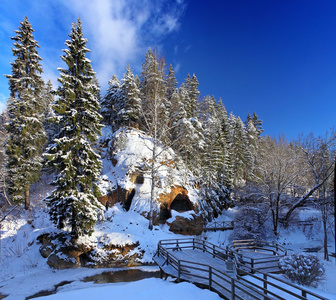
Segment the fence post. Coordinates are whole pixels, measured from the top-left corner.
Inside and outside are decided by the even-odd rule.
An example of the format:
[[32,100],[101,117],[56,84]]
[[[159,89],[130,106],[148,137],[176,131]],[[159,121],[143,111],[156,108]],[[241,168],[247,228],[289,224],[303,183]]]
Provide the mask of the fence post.
[[302,297],[303,297],[307,299],[307,295],[306,291],[302,290]]
[[251,270],[252,268],[251,272],[254,273],[254,269],[253,271],[254,267],[254,260],[255,259],[251,258]]
[[212,268],[213,267],[209,266],[209,289],[211,292],[212,288]]
[[180,282],[181,268],[180,264],[180,260],[178,260],[178,275],[177,282]]
[[205,241],[203,239],[203,254],[205,251]]
[[195,239],[193,237],[193,250],[195,250]]
[[268,299],[267,294],[267,274],[264,273],[263,276],[264,281],[263,282],[264,294],[267,295],[263,298],[266,300]]
[[231,278],[231,300],[235,300],[235,285],[234,278]]
[[215,258],[215,245],[213,245],[213,258]]

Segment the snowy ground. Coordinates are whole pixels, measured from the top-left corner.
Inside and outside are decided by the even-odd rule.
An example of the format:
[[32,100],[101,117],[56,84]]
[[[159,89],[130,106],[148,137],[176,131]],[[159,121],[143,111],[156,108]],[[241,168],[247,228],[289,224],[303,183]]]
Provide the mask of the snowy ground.
[[203,290],[189,283],[181,283],[177,284],[159,279],[152,278],[150,279],[145,279],[140,281],[129,283],[103,284],[104,285],[94,286],[91,284],[87,287],[83,285],[77,289],[69,291],[63,291],[57,294],[45,297],[43,299],[57,300],[62,299],[79,299],[83,300],[102,299],[111,299],[112,296],[115,299],[120,299],[131,300],[135,299],[140,300],[154,299],[167,300],[175,299],[192,300],[198,299],[217,300],[221,299],[218,295],[207,290]]
[[[51,224],[45,211],[36,208],[31,213],[14,220],[9,218],[1,224],[0,273],[0,294],[9,296],[5,299],[24,299],[41,291],[55,289],[55,285],[68,281],[66,285],[58,287],[56,295],[45,297],[52,299],[68,299],[72,297],[86,299],[92,299],[96,298],[107,299],[110,295],[123,297],[125,299],[146,299],[150,298],[171,299],[220,299],[216,294],[206,290],[202,290],[188,283],[177,284],[155,278],[141,280],[136,282],[124,283],[96,284],[92,282],[83,282],[82,279],[93,274],[98,274],[111,269],[92,269],[84,268],[68,270],[53,270],[46,264],[46,260],[39,254],[39,246],[36,241],[36,237],[45,232],[55,231],[53,224]],[[97,240],[102,238],[112,240],[119,244],[140,241],[139,251],[145,251],[143,262],[150,262],[156,249],[157,243],[160,239],[180,238],[186,237],[170,233],[166,225],[155,227],[153,231],[148,231],[148,221],[135,211],[124,212],[121,207],[117,205],[107,213],[105,222],[101,222],[96,225],[96,231],[90,240]],[[302,252],[305,247],[312,247],[321,244],[321,228],[316,227],[303,230],[297,226],[281,231],[280,243],[284,243],[290,252]],[[335,283],[336,273],[335,261],[332,257],[330,262],[325,262],[326,275],[317,288],[313,290],[320,295],[327,291],[329,299],[336,299],[336,287]],[[201,236],[214,244],[225,246],[229,241],[231,231],[221,232],[206,232]],[[221,216],[218,221],[234,219],[235,209],[230,209]],[[145,271],[156,270],[156,267],[149,266],[140,268]],[[322,260],[322,251],[316,253]],[[334,248],[331,243],[330,252],[334,252]]]

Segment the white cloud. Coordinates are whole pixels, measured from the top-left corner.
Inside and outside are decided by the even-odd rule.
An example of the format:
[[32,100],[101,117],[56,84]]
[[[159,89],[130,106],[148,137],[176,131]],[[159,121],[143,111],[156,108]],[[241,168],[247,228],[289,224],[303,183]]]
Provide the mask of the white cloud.
[[[12,42],[8,37],[15,35],[14,31],[18,28],[20,22],[26,14],[35,30],[34,36],[41,47],[38,52],[42,58],[43,72],[42,76],[46,81],[50,78],[55,88],[59,74],[57,68],[64,65],[59,56],[63,54],[61,50],[65,48],[64,43],[71,29],[71,22],[76,22],[76,18],[80,17],[83,24],[84,37],[88,38],[88,47],[91,51],[88,57],[92,60],[93,66],[104,92],[109,80],[114,73],[121,78],[129,62],[136,73],[140,71],[144,56],[148,48],[162,49],[161,43],[167,35],[179,29],[179,24],[185,9],[185,0],[62,0],[56,1],[34,0],[27,2],[22,2],[18,0],[5,0],[3,17],[0,23],[0,39],[4,45],[0,57],[0,74],[10,74],[11,70],[9,62],[13,59],[11,50]],[[0,79],[0,95],[8,93],[8,81],[3,75]],[[0,102],[6,103],[1,98]]]
[[175,73],[178,73],[180,69],[181,65],[181,63],[177,63],[174,67]]
[[138,1],[136,0],[99,0],[94,1],[90,0],[64,0],[63,3],[72,14],[81,17],[83,24],[84,36],[88,38],[88,46],[92,52],[90,56],[92,60],[100,82],[104,87],[113,74],[122,75],[128,63],[132,63],[139,64],[139,60],[143,60],[145,53],[149,47],[156,46],[162,41],[165,36],[179,28],[179,21],[184,11],[185,5],[183,1],[153,0]]

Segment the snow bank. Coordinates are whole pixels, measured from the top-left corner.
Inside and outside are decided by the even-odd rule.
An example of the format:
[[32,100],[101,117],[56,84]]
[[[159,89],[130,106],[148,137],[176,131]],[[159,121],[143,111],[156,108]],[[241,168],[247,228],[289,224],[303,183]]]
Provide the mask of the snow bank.
[[211,292],[208,290],[203,290],[190,283],[181,283],[177,284],[159,279],[150,278],[152,279],[146,279],[131,283],[111,284],[105,284],[101,286],[86,288],[84,284],[75,290],[64,292],[41,298],[42,299],[51,300],[74,299],[88,300],[97,299],[108,299],[115,298],[113,299],[135,300],[133,299],[142,300],[152,299],[169,300],[173,299],[178,300],[194,300],[199,299],[216,300],[222,299],[215,293]]

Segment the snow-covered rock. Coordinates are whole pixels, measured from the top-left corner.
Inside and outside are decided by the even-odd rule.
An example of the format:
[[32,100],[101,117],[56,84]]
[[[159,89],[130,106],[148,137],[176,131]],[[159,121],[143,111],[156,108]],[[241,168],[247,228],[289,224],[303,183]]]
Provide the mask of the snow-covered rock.
[[[139,130],[122,128],[114,134],[111,134],[111,130],[108,126],[104,128],[102,142],[105,146],[102,152],[103,160],[103,169],[102,180],[100,184],[101,191],[103,195],[100,199],[101,203],[107,207],[111,207],[116,203],[120,202],[125,210],[135,211],[147,217],[149,215],[151,203],[151,168],[153,143],[151,138],[147,135]],[[164,223],[167,219],[171,217],[171,209],[182,211],[193,210],[196,215],[199,211],[198,193],[196,189],[191,186],[192,178],[183,165],[179,165],[174,161],[175,156],[174,151],[170,148],[161,147],[156,151],[160,154],[157,159],[155,166],[156,171],[155,178],[154,202],[153,205],[154,224]]]

